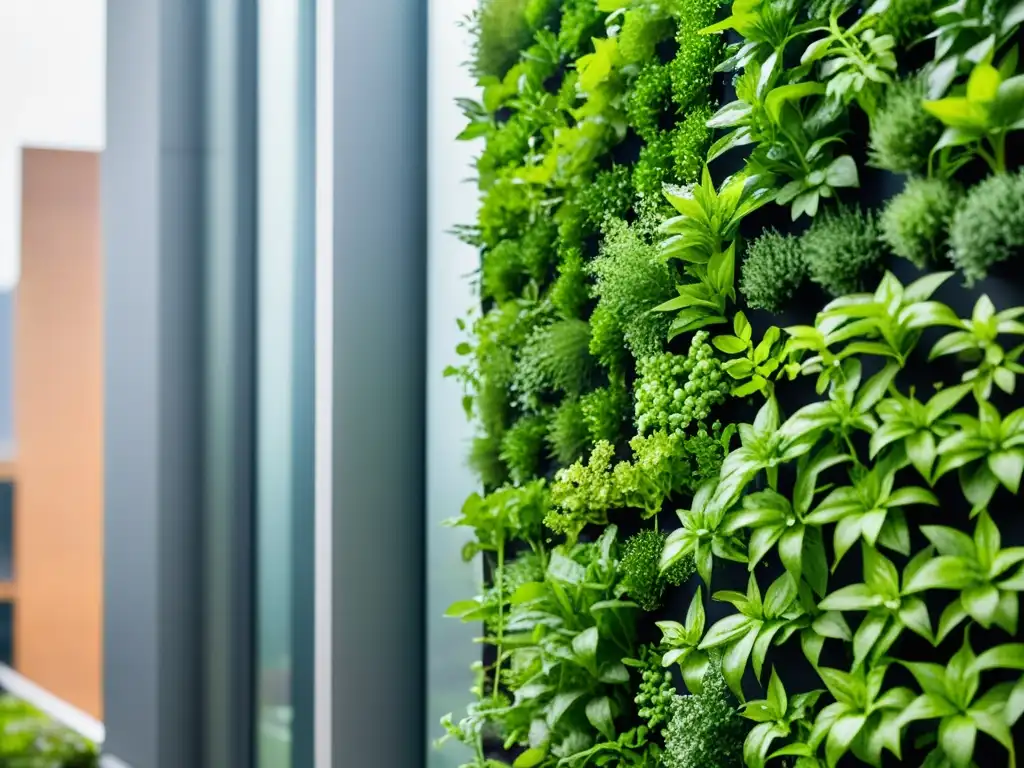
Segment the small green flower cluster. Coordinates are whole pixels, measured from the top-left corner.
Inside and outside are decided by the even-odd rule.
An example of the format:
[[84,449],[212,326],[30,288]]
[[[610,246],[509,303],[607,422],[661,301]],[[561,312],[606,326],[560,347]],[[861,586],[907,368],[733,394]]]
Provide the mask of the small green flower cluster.
[[640,660],[642,665],[641,681],[635,699],[639,717],[644,720],[652,731],[668,723],[671,716],[676,693],[671,676],[662,666],[660,654],[649,646],[644,646],[641,650]]
[[642,434],[663,428],[674,434],[681,434],[692,422],[706,419],[714,406],[724,401],[730,389],[721,369],[721,362],[715,357],[711,345],[707,343],[708,333],[702,330],[695,333],[686,357],[666,353],[641,359],[638,364],[639,379],[636,387],[635,414],[638,431]]

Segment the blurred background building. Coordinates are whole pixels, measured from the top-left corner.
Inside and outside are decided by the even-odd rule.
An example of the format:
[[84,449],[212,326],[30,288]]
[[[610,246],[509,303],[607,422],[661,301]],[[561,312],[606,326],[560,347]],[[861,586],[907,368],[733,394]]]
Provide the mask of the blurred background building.
[[455,98],[473,90],[462,67],[469,45],[458,25],[475,0],[0,0],[0,687],[98,744],[104,766],[138,768],[456,768],[463,756],[431,749],[440,716],[461,702],[471,683],[472,629],[441,618],[445,605],[472,592],[478,573],[456,564],[462,534],[438,527],[473,487],[462,459],[468,434],[455,381],[440,378],[458,340],[454,321],[474,300],[466,279],[478,255],[449,234],[453,225],[472,220],[477,196],[465,179],[475,146],[453,140],[462,126]]

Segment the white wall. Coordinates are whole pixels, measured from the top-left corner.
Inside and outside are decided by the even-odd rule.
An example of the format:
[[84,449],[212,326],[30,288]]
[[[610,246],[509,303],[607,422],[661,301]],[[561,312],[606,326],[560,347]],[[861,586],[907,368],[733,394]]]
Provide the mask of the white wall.
[[[474,596],[479,586],[480,563],[464,564],[459,553],[469,531],[441,527],[442,520],[457,515],[464,500],[478,485],[465,463],[472,431],[461,407],[461,386],[453,380],[441,378],[444,367],[460,362],[453,349],[462,338],[455,321],[476,301],[465,276],[478,266],[478,253],[449,234],[453,225],[473,223],[477,210],[476,185],[466,182],[473,157],[482,146],[454,140],[465,124],[454,98],[476,95],[475,83],[461,64],[469,58],[470,46],[465,30],[457,25],[476,5],[476,0],[429,0],[428,165],[428,273],[427,554],[427,643],[428,735],[432,738],[441,734],[438,718],[452,710],[457,720],[463,717],[473,679],[468,666],[479,657],[482,648],[471,641],[481,629],[442,616],[449,603]],[[453,768],[463,763],[467,755],[451,744],[442,751],[429,750],[428,768]]]
[[105,132],[105,0],[0,0],[0,292],[14,287],[20,272],[21,149],[25,147],[97,151],[103,149]]

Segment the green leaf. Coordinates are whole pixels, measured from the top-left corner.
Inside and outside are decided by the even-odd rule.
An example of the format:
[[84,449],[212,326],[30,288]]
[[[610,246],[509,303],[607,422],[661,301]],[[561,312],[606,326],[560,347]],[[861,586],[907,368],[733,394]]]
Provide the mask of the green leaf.
[[989,64],[979,64],[974,67],[968,79],[967,86],[967,100],[974,102],[986,102],[995,99],[1002,79],[998,70]]
[[699,645],[700,649],[709,649],[730,643],[748,632],[751,620],[742,614],[732,614],[716,622],[710,629]]
[[710,661],[706,653],[699,651],[695,651],[687,656],[687,657],[680,666],[684,682],[688,690],[694,694],[700,693],[703,689],[703,680],[708,668]]
[[827,611],[856,611],[869,610],[882,604],[883,598],[865,584],[853,584],[839,589],[829,595],[819,603],[819,609]]
[[564,691],[557,693],[548,706],[547,711],[547,723],[550,728],[554,728],[572,705],[583,696],[585,692],[581,690],[576,690],[572,691]]
[[975,672],[997,669],[1008,669],[1020,671],[1024,671],[1024,644],[1018,643],[1012,643],[997,646],[982,653],[978,656],[973,666]]
[[858,734],[866,721],[866,716],[861,714],[848,714],[837,719],[828,732],[826,743],[826,758],[829,768],[834,768],[840,759],[847,751],[851,743]]
[[780,718],[786,713],[788,706],[788,702],[786,693],[782,683],[774,667],[773,668],[767,691],[767,700],[769,705]]
[[843,155],[834,159],[826,169],[825,174],[825,181],[830,187],[837,188],[857,187],[859,183],[857,167],[853,158],[848,155]]
[[547,585],[543,582],[528,582],[519,586],[509,598],[509,602],[514,605],[518,605],[547,596]]
[[971,559],[976,556],[976,548],[973,539],[961,531],[945,526],[936,526],[926,525],[921,527],[921,531],[942,555],[951,555]]
[[547,757],[547,750],[538,748],[530,748],[518,756],[513,764],[513,768],[534,768],[544,762]]
[[953,704],[943,697],[935,694],[924,693],[916,698],[900,715],[900,723],[904,725],[915,721],[942,718],[955,714],[959,711]]
[[611,700],[605,696],[592,698],[586,705],[585,712],[587,719],[593,727],[609,741],[615,740],[615,731],[612,713]]
[[824,94],[826,90],[825,84],[813,81],[795,83],[774,88],[768,93],[765,99],[765,107],[773,122],[779,123],[782,108],[787,103],[799,100],[808,96]]
[[970,587],[962,591],[960,600],[966,612],[983,627],[988,628],[992,625],[999,604],[1000,596],[998,589],[991,585],[981,585],[983,586]]
[[577,634],[572,641],[572,648],[575,655],[582,665],[590,669],[596,669],[596,663],[597,651],[599,640],[599,634],[597,626],[592,626]]
[[923,565],[914,575],[905,586],[905,592],[912,593],[932,589],[942,589],[961,590],[973,584],[977,579],[977,574],[972,565],[972,561],[965,558],[953,556],[939,556]]
[[725,651],[722,657],[722,665],[723,675],[729,688],[741,703],[745,701],[742,687],[742,681],[743,673],[752,650],[756,639],[756,632],[750,631],[745,635],[741,637]]
[[712,343],[717,349],[727,354],[738,354],[743,352],[747,349],[747,344],[739,338],[729,335],[717,336],[713,338]]
[[999,451],[987,455],[987,463],[989,468],[1007,490],[1015,494],[1019,491],[1021,476],[1024,471],[1024,452],[1017,450]]
[[838,702],[842,702],[852,706],[856,706],[856,702],[863,701],[866,695],[865,686],[863,680],[854,675],[838,669],[827,667],[819,667],[818,672],[829,691]]
[[456,347],[456,354],[461,356],[465,356],[471,354],[473,350],[472,346],[467,342],[460,342]]
[[939,742],[953,768],[970,768],[977,733],[977,729],[972,719],[965,715],[957,715],[942,720],[939,727]]

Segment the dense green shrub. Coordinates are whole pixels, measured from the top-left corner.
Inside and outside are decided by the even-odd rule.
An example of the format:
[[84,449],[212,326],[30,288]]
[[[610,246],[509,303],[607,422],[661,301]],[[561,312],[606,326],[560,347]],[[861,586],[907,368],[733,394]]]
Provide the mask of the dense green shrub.
[[479,77],[487,75],[502,77],[518,61],[522,51],[530,44],[534,31],[527,16],[527,10],[533,0],[483,0],[470,18],[470,26],[474,36],[472,68],[475,75]]
[[870,140],[870,154],[872,165],[898,173],[913,173],[923,171],[928,165],[929,155],[943,131],[943,125],[923,108],[923,102],[927,94],[927,80],[920,76],[914,76],[898,82],[888,89],[884,102],[871,121]]
[[945,256],[947,231],[960,194],[951,183],[939,178],[914,177],[909,179],[903,191],[889,201],[880,218],[881,236],[896,255],[906,258],[921,268]]
[[571,464],[584,455],[591,444],[590,435],[584,416],[583,407],[579,399],[566,399],[552,414],[547,439],[551,455],[562,467]]
[[720,36],[703,34],[701,30],[714,22],[719,4],[718,0],[677,0],[678,12],[678,27],[676,37],[678,52],[669,66],[672,86],[672,97],[678,111],[683,112],[706,103],[714,70],[721,56],[723,45]]
[[703,680],[703,689],[700,693],[677,697],[669,723],[665,731],[665,755],[663,761],[665,768],[741,768],[743,764],[743,742],[749,727],[739,714],[725,683],[719,658],[712,657]]
[[667,585],[677,586],[685,582],[694,572],[693,558],[684,558],[663,575],[659,569],[660,561],[665,539],[664,533],[650,529],[645,529],[626,540],[619,566],[621,585],[628,597],[639,605],[644,611],[655,611],[661,606],[663,593]]
[[521,417],[504,434],[501,441],[499,457],[508,468],[511,479],[516,483],[522,483],[538,474],[543,460],[545,440],[548,433],[548,419],[543,413]]
[[520,352],[512,384],[512,388],[521,406],[528,409],[538,408],[544,394],[561,393],[575,398],[585,391],[594,372],[595,362],[590,353],[590,326],[583,320],[571,319],[560,321],[538,328],[530,337]]
[[1024,245],[1024,174],[1018,173],[992,176],[969,190],[955,211],[949,232],[950,258],[969,280],[979,279],[985,276],[993,265],[1002,261],[1020,256]]
[[808,269],[800,239],[791,235],[783,235],[774,230],[767,230],[748,246],[741,269],[740,288],[749,306],[777,313],[784,310],[808,277]]
[[[620,220],[611,220],[605,225],[605,237],[600,254],[590,265],[595,281],[594,292],[599,301],[592,321],[595,339],[620,337],[636,358],[661,351],[672,319],[665,314],[649,311],[675,294],[674,283],[664,261],[659,257],[657,247],[646,240],[639,226],[631,226]],[[618,359],[614,345],[595,343],[591,350],[607,365],[614,366]]]
[[473,438],[467,459],[467,463],[470,468],[479,478],[482,485],[486,488],[496,488],[505,483],[509,477],[509,470],[501,456],[503,433],[479,435]]
[[663,185],[667,180],[666,175],[674,167],[672,133],[667,131],[655,131],[649,136],[646,144],[641,148],[638,160],[633,169],[633,184],[638,196],[645,198],[660,198]]
[[631,207],[634,193],[631,178],[631,171],[629,167],[620,165],[597,173],[592,182],[582,187],[578,194],[577,201],[585,217],[586,223],[596,232],[608,217],[623,218]]
[[827,211],[817,216],[809,229],[801,238],[801,245],[811,280],[820,285],[833,296],[856,292],[864,289],[880,272],[885,253],[875,215],[852,208],[844,208],[836,211]]
[[99,768],[99,757],[96,746],[67,728],[57,723],[27,703],[8,694],[2,694],[0,698],[0,765],[12,768]]
[[660,129],[660,122],[671,99],[672,85],[670,70],[667,66],[659,61],[648,61],[639,71],[626,98],[626,112],[629,123],[640,137],[649,142],[656,137]]
[[619,441],[631,415],[631,404],[629,394],[621,377],[614,377],[607,386],[598,388],[581,397],[582,415],[592,443],[603,441],[613,444]]
[[564,255],[558,269],[558,276],[551,288],[550,297],[553,306],[560,316],[565,319],[574,319],[582,317],[585,308],[590,299],[590,288],[587,283],[587,270],[581,254],[578,248],[574,248]]
[[691,110],[672,134],[672,152],[674,163],[674,177],[672,181],[677,184],[688,184],[698,182],[704,164],[708,148],[711,142],[712,132],[707,123],[714,111],[707,105],[701,105]]
[[890,0],[880,17],[877,28],[879,34],[892,35],[899,44],[912,44],[925,37],[932,25],[932,13],[946,4],[935,0]]

